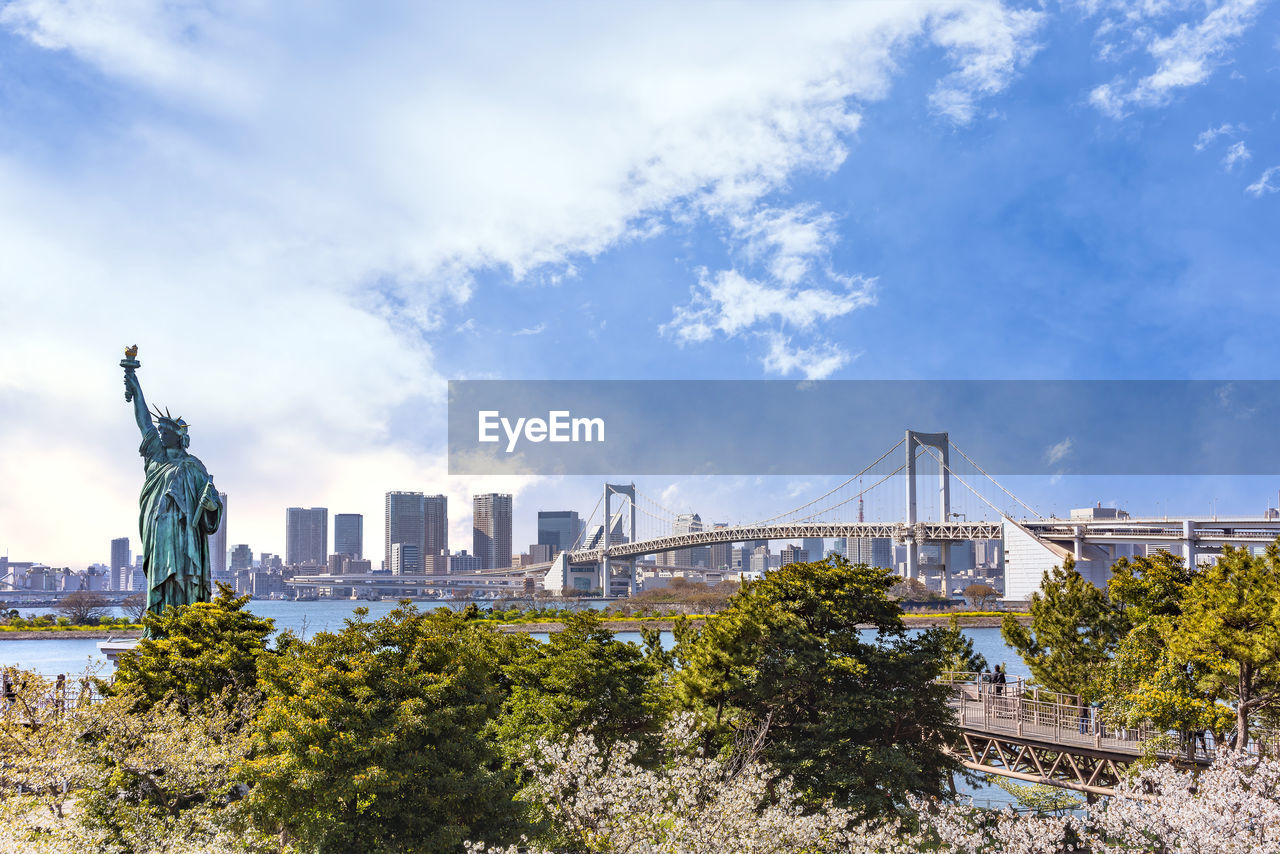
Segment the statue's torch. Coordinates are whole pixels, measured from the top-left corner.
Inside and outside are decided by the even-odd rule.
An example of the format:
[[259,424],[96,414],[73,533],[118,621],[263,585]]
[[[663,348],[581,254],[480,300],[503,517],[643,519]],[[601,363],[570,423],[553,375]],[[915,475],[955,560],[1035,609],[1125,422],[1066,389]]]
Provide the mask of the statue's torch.
[[[141,364],[136,358],[138,348],[136,344],[125,349],[125,358],[121,360],[120,365],[125,371],[126,377],[133,376],[136,369],[140,368]],[[130,403],[133,399],[133,393],[131,389],[126,389],[125,394],[125,401]]]

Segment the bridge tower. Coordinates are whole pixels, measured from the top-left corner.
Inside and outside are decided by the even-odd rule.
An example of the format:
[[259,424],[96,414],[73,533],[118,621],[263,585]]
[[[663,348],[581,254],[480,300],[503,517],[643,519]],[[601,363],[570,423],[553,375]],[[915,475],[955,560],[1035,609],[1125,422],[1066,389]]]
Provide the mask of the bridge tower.
[[[611,498],[616,495],[627,500],[629,511],[629,521],[628,536],[633,540],[637,539],[636,524],[636,497],[635,484],[611,484],[606,482],[604,486],[603,505],[603,519],[604,523],[602,547],[603,553],[601,570],[602,592],[604,596],[610,595],[611,579],[611,561],[608,553],[611,543],[610,538],[613,520]],[[635,561],[633,557],[629,564],[629,572],[628,595],[633,595],[638,591],[635,570]]]
[[[916,474],[916,459],[920,448],[925,447],[935,448],[940,452],[941,460],[939,467],[940,521],[945,523],[950,521],[949,454],[949,433],[924,433],[907,429],[905,438],[906,454],[906,522],[909,527],[914,527],[918,520],[917,515]],[[916,579],[919,573],[919,548],[921,543],[914,530],[907,544],[907,578]],[[942,548],[943,571],[942,575],[943,593],[948,596],[949,574],[947,568],[947,547],[945,543]]]

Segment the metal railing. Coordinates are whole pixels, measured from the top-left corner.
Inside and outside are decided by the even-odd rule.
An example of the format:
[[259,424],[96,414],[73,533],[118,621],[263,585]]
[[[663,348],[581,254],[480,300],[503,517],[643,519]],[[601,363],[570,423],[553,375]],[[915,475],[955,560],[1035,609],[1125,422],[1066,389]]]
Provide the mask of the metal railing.
[[[954,688],[950,702],[962,728],[987,734],[1002,735],[1137,757],[1150,754],[1161,758],[1208,763],[1227,745],[1219,743],[1211,733],[1177,733],[1146,723],[1135,726],[1116,726],[1106,720],[1099,706],[1088,703],[1080,696],[1027,687],[1023,679],[1013,678],[1003,685],[989,681],[989,675],[970,672],[947,672],[940,675],[939,681]],[[1280,755],[1280,733],[1254,730],[1245,746],[1251,754]]]

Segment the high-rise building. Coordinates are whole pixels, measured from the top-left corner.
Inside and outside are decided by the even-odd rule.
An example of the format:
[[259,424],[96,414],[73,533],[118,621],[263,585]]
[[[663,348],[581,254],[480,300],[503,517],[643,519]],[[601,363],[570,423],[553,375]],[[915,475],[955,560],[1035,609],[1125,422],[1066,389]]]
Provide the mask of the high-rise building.
[[208,537],[211,575],[214,577],[225,576],[227,572],[227,545],[228,515],[227,494],[219,491],[219,497],[223,508],[221,522],[217,531]]
[[530,544],[528,555],[530,563],[544,563],[551,562],[554,558],[555,550],[552,545],[543,543]]
[[417,547],[419,557],[426,552],[425,534],[426,530],[426,509],[425,496],[422,492],[400,491],[392,491],[385,494],[385,539],[384,568],[389,570],[393,568],[392,553],[393,545],[397,543],[407,543]]
[[341,513],[334,516],[334,543],[333,554],[344,555],[359,559],[363,557],[363,514]]
[[253,565],[253,554],[249,545],[245,544],[238,544],[231,550],[231,563],[230,570],[233,572],[252,569]]
[[421,555],[416,543],[392,543],[392,557],[390,567],[391,575],[408,575],[421,573]]
[[286,510],[286,563],[290,565],[306,565],[325,566],[327,557],[328,531],[328,508],[307,508],[293,507]]
[[[708,547],[697,547],[675,550],[667,553],[666,561],[667,565],[681,567],[706,566],[711,561]],[[672,534],[679,535],[697,533],[703,531],[703,524],[699,514],[695,513],[678,514],[673,523]]]
[[784,546],[781,552],[780,565],[785,566],[794,563],[804,563],[809,561],[809,554],[807,549],[791,544]]
[[821,561],[825,556],[824,539],[819,537],[817,538],[803,538],[802,543],[802,547],[808,555],[807,561]]
[[865,564],[870,567],[885,568],[894,568],[893,542],[888,538],[848,538],[846,542],[846,556],[850,562]]
[[110,562],[111,578],[110,586],[112,590],[123,591],[129,589],[129,585],[131,570],[130,542],[128,536],[111,540],[111,558]]
[[[709,569],[722,570],[731,568],[733,564],[732,543],[717,543],[709,547]],[[729,527],[727,522],[714,522],[711,529],[721,529]]]
[[555,511],[545,511],[539,510],[537,516],[537,544],[551,546],[553,557],[561,551],[572,549],[580,537],[583,529],[583,522],[576,511],[567,510]]
[[[443,556],[449,553],[449,530],[447,496],[442,494],[425,496],[424,501],[425,523],[424,545],[423,556]],[[442,564],[441,572],[445,571]]]
[[480,560],[484,570],[511,566],[512,554],[512,495],[490,493],[473,496],[473,552]]

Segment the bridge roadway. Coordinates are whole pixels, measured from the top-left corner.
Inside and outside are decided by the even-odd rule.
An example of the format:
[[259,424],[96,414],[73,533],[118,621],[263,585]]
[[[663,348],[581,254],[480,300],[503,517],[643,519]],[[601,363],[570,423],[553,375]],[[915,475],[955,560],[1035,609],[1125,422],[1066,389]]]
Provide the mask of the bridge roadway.
[[[797,540],[803,538],[887,538],[899,543],[952,542],[1003,538],[1002,522],[977,521],[973,522],[917,522],[913,524],[898,522],[848,523],[811,522],[752,525],[719,528],[611,545],[608,549],[575,550],[569,554],[570,565],[596,564],[605,558],[626,559],[654,553],[714,544],[763,540]],[[1280,520],[1195,518],[1168,519],[1080,520],[1041,519],[1025,520],[1014,523],[1037,537],[1062,545],[1147,544],[1175,547],[1191,544],[1195,551],[1220,550],[1223,545],[1268,545],[1280,535]]]
[[[919,522],[912,525],[897,523],[791,523],[726,527],[612,545],[607,549],[607,557],[612,559],[636,557],[654,553],[714,544],[763,540],[795,540],[803,538],[891,538],[898,542],[917,541],[962,541],[1001,538],[1001,523],[984,521],[968,523]],[[605,549],[571,551],[568,562],[575,565],[597,563],[606,556]]]

